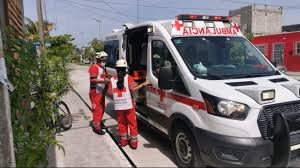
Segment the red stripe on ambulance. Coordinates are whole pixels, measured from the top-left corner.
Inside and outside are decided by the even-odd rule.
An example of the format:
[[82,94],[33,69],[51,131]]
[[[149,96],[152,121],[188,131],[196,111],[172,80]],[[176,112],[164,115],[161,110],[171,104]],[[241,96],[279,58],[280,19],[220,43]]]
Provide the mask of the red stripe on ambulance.
[[149,91],[156,94],[160,95],[160,101],[163,101],[163,98],[167,97],[168,98],[181,103],[191,106],[197,109],[205,110],[206,111],[205,103],[204,102],[189,98],[190,97],[187,97],[172,93],[168,93],[160,89],[158,89],[154,87],[148,86],[147,89]]

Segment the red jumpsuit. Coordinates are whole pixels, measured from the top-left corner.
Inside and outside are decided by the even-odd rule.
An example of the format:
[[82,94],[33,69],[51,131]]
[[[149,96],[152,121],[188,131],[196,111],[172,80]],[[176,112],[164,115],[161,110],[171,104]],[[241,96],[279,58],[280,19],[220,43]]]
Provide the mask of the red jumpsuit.
[[[105,84],[94,84],[90,83],[90,90],[89,94],[92,105],[93,121],[93,125],[94,129],[99,130],[101,130],[101,123],[104,111],[105,103]],[[104,81],[106,77],[106,74],[104,69],[101,65],[97,64],[93,64],[89,69],[89,72],[90,76],[97,76],[93,78],[96,78]],[[94,77],[90,77],[91,79]]]
[[[115,84],[113,84],[114,80],[115,82],[117,81],[117,77],[116,76],[111,79],[111,81],[108,86],[108,94],[113,95],[114,101],[115,109],[117,113],[118,127],[120,138],[120,145],[125,147],[128,143],[128,138],[127,140],[128,132],[128,128],[129,126],[131,140],[130,141],[130,147],[134,149],[138,148],[137,147],[137,136],[138,132],[137,127],[136,113],[134,105],[134,101],[130,93],[137,85],[134,81],[132,77],[128,75],[127,74],[124,78],[124,88],[121,90],[117,88]],[[121,102],[119,101],[125,100],[126,103],[132,105],[124,105],[124,102],[118,105],[116,101]],[[127,92],[127,97],[126,95]]]

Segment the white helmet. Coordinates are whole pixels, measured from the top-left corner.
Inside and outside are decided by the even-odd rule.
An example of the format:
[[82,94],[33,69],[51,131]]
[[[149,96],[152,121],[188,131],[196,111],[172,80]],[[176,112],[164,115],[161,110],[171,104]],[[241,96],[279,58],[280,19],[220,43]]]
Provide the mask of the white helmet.
[[121,59],[116,62],[116,67],[123,68],[127,68],[127,61],[125,59]]
[[95,58],[98,59],[106,59],[104,58],[109,56],[108,55],[106,52],[103,51],[95,53],[97,54]]

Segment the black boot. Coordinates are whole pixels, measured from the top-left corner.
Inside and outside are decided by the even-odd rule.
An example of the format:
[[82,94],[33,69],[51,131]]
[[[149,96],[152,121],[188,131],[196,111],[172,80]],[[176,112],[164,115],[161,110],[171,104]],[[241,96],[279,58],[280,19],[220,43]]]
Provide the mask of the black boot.
[[99,135],[104,135],[105,133],[101,128],[100,123],[93,123],[92,127],[93,131],[94,132]]
[[94,132],[99,135],[105,135],[105,133],[101,128],[99,129],[93,129]]

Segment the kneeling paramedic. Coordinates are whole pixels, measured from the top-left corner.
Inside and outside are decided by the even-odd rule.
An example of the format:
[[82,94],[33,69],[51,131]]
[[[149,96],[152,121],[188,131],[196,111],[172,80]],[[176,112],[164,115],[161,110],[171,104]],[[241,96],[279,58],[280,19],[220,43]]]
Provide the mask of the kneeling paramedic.
[[105,103],[105,93],[107,89],[106,84],[105,86],[106,80],[106,75],[104,67],[106,58],[107,58],[107,54],[103,51],[96,55],[96,63],[92,65],[89,69],[90,79],[90,90],[89,94],[92,105],[93,121],[92,126],[93,130],[96,134],[103,135],[106,133],[101,129],[101,123],[104,111]]
[[[149,84],[147,81],[139,85],[136,84],[131,76],[127,74],[127,63],[125,59],[121,59],[116,62],[116,66],[117,74],[116,76],[112,77],[108,87],[108,94],[113,96],[114,103],[114,107],[117,113],[118,126],[120,139],[119,142],[122,147],[126,146],[128,143],[132,149],[136,149],[138,145],[138,141],[137,136],[138,133],[137,128],[136,114],[134,105],[134,101],[132,96],[132,92],[136,91],[145,86]],[[128,126],[130,131],[130,137],[128,140]]]

